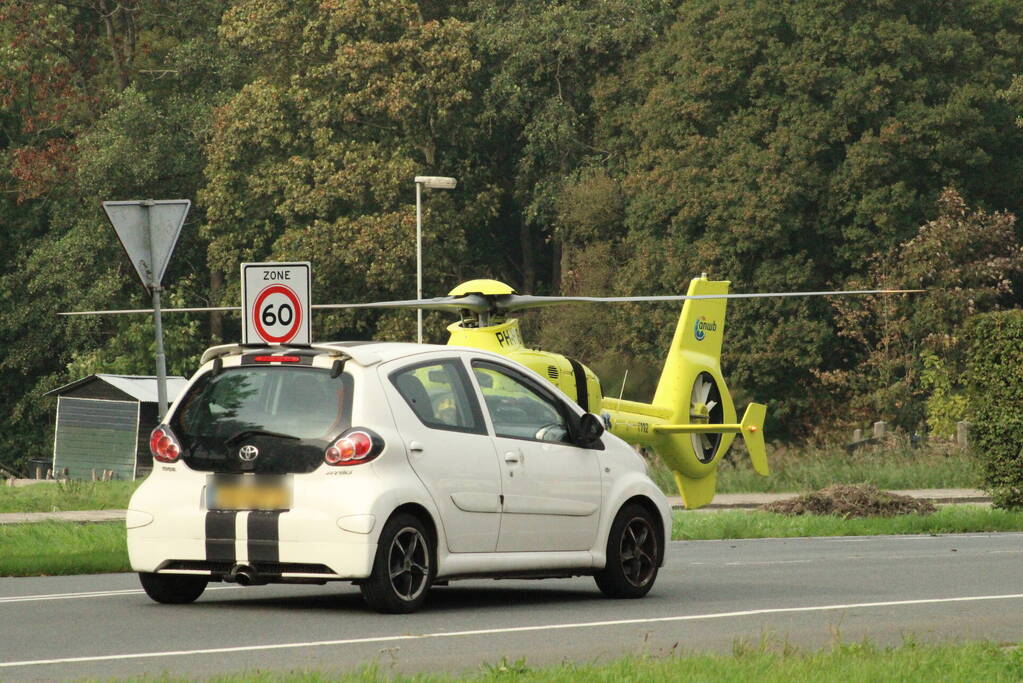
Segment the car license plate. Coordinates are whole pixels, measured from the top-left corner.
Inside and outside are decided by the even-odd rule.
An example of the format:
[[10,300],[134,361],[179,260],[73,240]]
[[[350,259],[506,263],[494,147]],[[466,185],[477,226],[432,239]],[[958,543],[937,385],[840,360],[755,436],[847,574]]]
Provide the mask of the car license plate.
[[212,477],[207,486],[207,508],[223,510],[289,510],[292,502],[290,480],[284,477],[239,476],[241,477]]

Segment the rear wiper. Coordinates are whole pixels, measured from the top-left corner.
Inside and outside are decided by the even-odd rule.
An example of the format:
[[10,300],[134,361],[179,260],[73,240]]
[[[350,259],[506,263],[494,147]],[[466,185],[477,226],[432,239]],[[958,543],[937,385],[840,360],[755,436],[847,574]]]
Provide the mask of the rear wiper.
[[246,430],[243,430],[237,433],[225,440],[225,444],[230,444],[246,436],[266,436],[290,440],[301,440],[300,438],[292,435],[269,431],[256,429],[250,429]]

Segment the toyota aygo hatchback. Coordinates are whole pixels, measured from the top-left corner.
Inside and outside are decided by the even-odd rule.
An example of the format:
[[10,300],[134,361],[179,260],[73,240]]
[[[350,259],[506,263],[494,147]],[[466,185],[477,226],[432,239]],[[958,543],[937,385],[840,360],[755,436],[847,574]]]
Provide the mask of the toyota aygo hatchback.
[[205,352],[200,368],[150,439],[154,470],[132,497],[127,517],[129,559],[149,597],[163,603],[188,603],[199,597],[210,580],[242,584],[354,582],[374,609],[386,612],[412,612],[423,602],[432,584],[461,578],[566,577],[591,574],[602,592],[616,598],[639,598],[652,589],[671,529],[670,506],[633,449],[536,373],[501,356],[469,348],[393,343],[333,343],[308,346],[218,346]]

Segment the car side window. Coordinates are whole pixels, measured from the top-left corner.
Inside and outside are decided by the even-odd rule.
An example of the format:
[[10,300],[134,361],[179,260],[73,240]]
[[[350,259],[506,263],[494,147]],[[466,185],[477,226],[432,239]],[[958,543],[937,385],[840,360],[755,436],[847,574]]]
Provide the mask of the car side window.
[[425,426],[436,429],[484,434],[486,430],[478,403],[468,390],[469,383],[467,373],[459,361],[452,359],[416,364],[391,373],[389,379],[415,414]]
[[555,400],[540,392],[523,379],[497,365],[481,361],[474,361],[472,367],[484,397],[497,436],[513,438],[566,443],[571,442],[569,430],[564,417]]

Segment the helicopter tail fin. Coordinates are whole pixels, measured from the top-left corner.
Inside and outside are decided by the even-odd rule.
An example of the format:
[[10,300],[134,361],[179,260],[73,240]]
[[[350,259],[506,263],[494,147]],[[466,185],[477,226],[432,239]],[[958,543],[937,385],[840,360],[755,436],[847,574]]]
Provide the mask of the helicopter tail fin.
[[[717,465],[737,433],[743,435],[756,472],[765,475],[769,472],[762,429],[767,407],[750,403],[740,423],[722,374],[720,363],[727,299],[689,299],[684,304],[651,406],[628,402],[617,416],[611,411],[612,430],[625,438],[650,446],[671,469],[686,507],[691,509],[703,506],[712,500],[715,492]],[[712,281],[702,277],[691,280],[688,295],[727,294],[729,281]],[[605,408],[614,408],[614,402],[605,401]]]
[[763,424],[766,417],[766,404],[750,403],[745,412],[741,424],[741,433],[749,453],[752,464],[756,472],[763,476],[768,476],[770,472],[767,458],[765,441],[763,433]]

